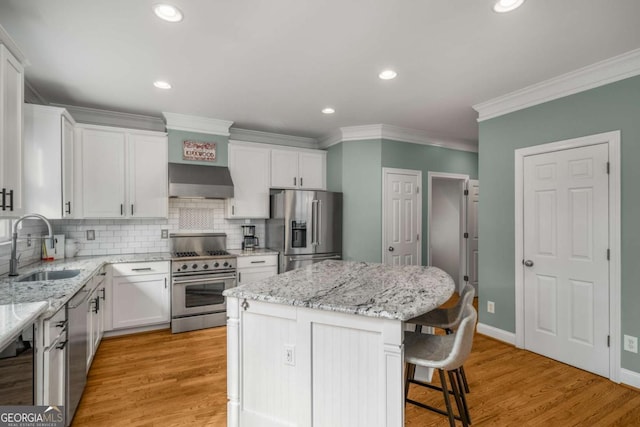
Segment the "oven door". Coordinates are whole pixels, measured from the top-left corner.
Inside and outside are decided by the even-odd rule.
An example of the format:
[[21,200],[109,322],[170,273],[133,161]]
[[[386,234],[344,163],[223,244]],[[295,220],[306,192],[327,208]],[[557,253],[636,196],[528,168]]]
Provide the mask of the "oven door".
[[226,310],[225,298],[222,294],[224,290],[231,288],[236,286],[236,273],[224,273],[214,275],[210,274],[198,276],[193,276],[173,278],[172,283],[172,317],[179,317],[218,312],[222,312]]

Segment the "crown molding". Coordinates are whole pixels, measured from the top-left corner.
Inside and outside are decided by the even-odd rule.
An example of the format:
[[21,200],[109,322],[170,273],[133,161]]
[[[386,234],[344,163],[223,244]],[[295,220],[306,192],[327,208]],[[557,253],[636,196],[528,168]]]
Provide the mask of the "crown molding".
[[76,122],[80,123],[103,126],[110,126],[164,132],[165,130],[164,122],[160,118],[156,117],[127,113],[84,107],[53,103],[49,105],[65,108],[72,116]]
[[231,135],[229,129],[233,123],[233,121],[229,121],[197,116],[176,113],[164,112],[162,113],[165,118],[167,129],[177,130],[201,133],[227,136]]
[[436,137],[424,131],[382,124],[367,125],[347,127],[343,127],[322,139],[319,146],[324,149],[341,142],[376,139],[383,139],[417,144],[434,146],[463,151],[478,152],[477,142],[471,141]]
[[18,60],[23,67],[29,66],[31,64],[11,36],[7,33],[5,29],[0,25],[0,44],[5,46],[8,51]]
[[30,81],[25,78],[24,81],[25,88],[24,93],[25,102],[33,103],[34,104],[47,105],[48,103],[46,99],[42,95],[30,82]]
[[628,52],[536,84],[521,89],[479,104],[473,105],[473,109],[479,113],[478,121],[480,122],[526,108],[564,97],[631,77],[640,75],[640,48]]
[[318,141],[313,138],[295,136],[244,129],[236,128],[232,128],[229,130],[230,134],[230,139],[241,141],[281,145],[304,148],[318,149]]

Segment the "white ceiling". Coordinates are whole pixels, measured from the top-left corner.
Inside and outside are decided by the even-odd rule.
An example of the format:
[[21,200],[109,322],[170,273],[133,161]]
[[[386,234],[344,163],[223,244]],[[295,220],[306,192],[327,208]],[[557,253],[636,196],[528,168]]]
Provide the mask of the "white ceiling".
[[[506,15],[492,12],[492,0],[171,0],[186,16],[180,24],[165,23],[154,16],[151,6],[161,0],[0,0],[0,23],[19,45],[31,64],[26,71],[27,80],[50,102],[156,116],[165,111],[229,120],[241,128],[319,138],[341,127],[381,123],[425,131],[439,137],[463,141],[477,141],[476,115],[472,105],[640,47],[640,0],[528,0],[520,9]],[[379,81],[377,73],[388,66],[399,72],[397,80]],[[160,78],[172,83],[171,91],[157,90],[151,83]],[[329,117],[319,113],[324,106],[333,106],[337,112]]]

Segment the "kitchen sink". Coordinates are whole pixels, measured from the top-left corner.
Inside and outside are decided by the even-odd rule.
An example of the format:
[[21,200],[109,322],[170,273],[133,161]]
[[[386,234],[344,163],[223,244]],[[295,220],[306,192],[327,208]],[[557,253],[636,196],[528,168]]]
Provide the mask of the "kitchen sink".
[[68,269],[70,270],[60,270],[42,271],[34,272],[21,278],[16,281],[18,282],[26,282],[39,281],[56,280],[72,278],[78,275],[82,271],[80,270]]

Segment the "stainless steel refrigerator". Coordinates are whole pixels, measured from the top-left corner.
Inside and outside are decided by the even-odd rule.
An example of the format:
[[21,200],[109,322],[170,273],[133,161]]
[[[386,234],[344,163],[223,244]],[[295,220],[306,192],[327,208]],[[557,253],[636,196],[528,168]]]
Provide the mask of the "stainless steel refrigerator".
[[322,191],[294,190],[281,190],[270,196],[270,218],[267,222],[266,229],[266,246],[280,252],[279,261],[279,274],[285,272],[328,259],[342,259],[342,193]]

